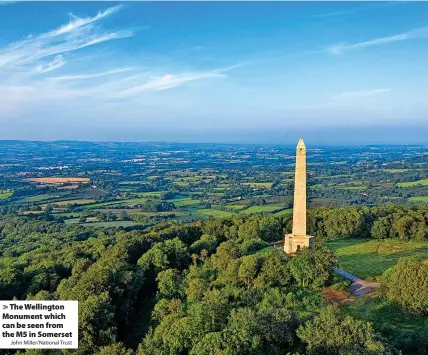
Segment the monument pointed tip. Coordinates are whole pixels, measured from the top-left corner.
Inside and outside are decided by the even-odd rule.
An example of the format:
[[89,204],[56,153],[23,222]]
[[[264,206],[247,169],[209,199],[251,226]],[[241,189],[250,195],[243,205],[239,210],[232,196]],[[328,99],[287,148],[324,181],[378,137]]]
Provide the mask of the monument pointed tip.
[[300,137],[300,139],[298,143],[297,148],[305,148],[305,144],[302,137]]

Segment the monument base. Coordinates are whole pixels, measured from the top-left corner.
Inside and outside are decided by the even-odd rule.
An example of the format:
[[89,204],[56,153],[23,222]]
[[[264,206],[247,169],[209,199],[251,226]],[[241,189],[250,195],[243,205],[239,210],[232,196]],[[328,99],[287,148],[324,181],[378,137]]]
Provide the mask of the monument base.
[[294,254],[300,249],[305,247],[309,248],[313,246],[314,242],[314,237],[312,236],[302,236],[290,234],[286,234],[288,235],[285,235],[284,247],[284,251],[285,253],[290,255]]

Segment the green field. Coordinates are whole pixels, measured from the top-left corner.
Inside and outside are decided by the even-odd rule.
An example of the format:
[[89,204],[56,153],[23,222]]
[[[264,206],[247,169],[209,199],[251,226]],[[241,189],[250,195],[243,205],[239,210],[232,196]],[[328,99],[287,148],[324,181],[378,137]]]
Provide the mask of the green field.
[[267,188],[271,188],[273,184],[272,182],[247,182],[249,183],[244,183],[242,184],[248,186],[253,187],[258,187]]
[[145,197],[155,196],[159,196],[164,192],[162,191],[154,191],[152,192],[147,192],[137,193],[138,196]]
[[[96,202],[96,200],[90,199],[76,199],[72,200],[67,200],[55,202],[52,202],[52,204],[60,206],[73,205],[71,204],[82,205],[89,204],[95,202]],[[43,208],[48,204],[44,204],[40,206]]]
[[428,204],[428,196],[414,196],[416,197],[411,197],[407,200],[414,202],[427,202]]
[[234,204],[236,205],[226,205],[225,207],[232,209],[237,211],[245,209],[246,206],[244,205]]
[[420,180],[412,182],[407,182],[397,183],[397,186],[400,187],[410,187],[414,186],[419,185],[419,184],[424,186],[428,185],[428,179],[422,179],[424,180]]
[[408,242],[396,239],[386,240],[373,240],[350,238],[330,241],[325,244],[335,252],[339,260],[339,267],[363,279],[373,280],[382,275],[385,270],[395,265],[400,257],[411,256],[416,256],[422,259],[428,259],[428,242],[418,242],[414,241]]
[[285,209],[281,211],[274,213],[274,216],[280,216],[289,215],[293,213],[293,208],[288,208],[290,209]]
[[2,200],[7,199],[13,195],[13,192],[12,192],[6,191],[8,192],[0,192],[0,200]]
[[241,213],[246,214],[263,213],[267,213],[279,210],[284,207],[280,205],[265,205],[263,206],[253,206],[246,209],[241,212]]
[[368,188],[368,186],[364,185],[360,185],[358,186],[343,186],[337,187],[338,189],[347,190],[364,190]]
[[[82,223],[80,224],[89,227],[100,228],[105,227],[103,228],[110,227],[125,227],[137,225],[139,223],[137,223],[133,221],[128,221],[118,220],[120,221],[100,222],[90,222]],[[79,218],[74,218],[72,219],[64,220],[65,224],[78,224],[79,222]]]
[[234,213],[226,211],[224,211],[213,209],[199,209],[194,212],[205,216],[221,218],[226,218],[231,216],[235,214]]
[[406,172],[409,170],[407,169],[383,169],[383,171],[391,173],[399,173]]
[[169,201],[174,203],[176,207],[183,207],[192,206],[196,206],[200,204],[200,200],[195,200],[188,198],[182,198],[178,199],[170,200]]
[[100,222],[84,223],[82,224],[88,227],[100,228],[102,227],[106,228],[107,227],[125,227],[137,225],[137,223],[133,221],[112,221],[108,222]]
[[92,209],[101,207],[119,205],[119,204],[130,205],[140,204],[144,203],[147,199],[148,198],[136,198],[132,199],[125,199],[99,203],[92,204],[86,207],[89,209]]
[[42,201],[53,198],[57,197],[59,195],[43,194],[42,195],[38,195],[25,198],[23,201],[26,202],[37,202]]

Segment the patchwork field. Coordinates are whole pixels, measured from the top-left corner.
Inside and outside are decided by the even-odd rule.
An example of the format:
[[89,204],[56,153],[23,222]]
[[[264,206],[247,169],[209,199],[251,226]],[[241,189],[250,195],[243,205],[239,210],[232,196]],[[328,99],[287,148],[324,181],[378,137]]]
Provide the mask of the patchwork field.
[[54,183],[52,184],[61,183],[86,183],[90,181],[90,179],[88,178],[68,177],[46,177],[42,178],[31,178],[26,180],[31,182],[46,183]]
[[383,274],[384,271],[397,263],[400,257],[411,256],[415,256],[421,259],[428,259],[428,242],[418,242],[414,241],[408,242],[395,239],[393,240],[380,240],[352,239],[350,238],[326,242],[326,245],[335,252],[339,260],[339,266],[343,269],[361,278],[369,280],[374,280]]
[[367,189],[367,186],[363,185],[358,185],[360,186],[342,186],[336,187],[343,190],[363,190]]
[[54,198],[59,197],[59,195],[55,194],[41,194],[43,195],[38,195],[25,198],[23,201],[26,202],[38,202]]
[[250,187],[267,188],[271,188],[273,184],[272,182],[249,182],[247,183],[243,183],[243,185],[250,186]]
[[264,205],[262,206],[253,206],[246,209],[241,212],[241,213],[246,214],[260,213],[267,212],[265,213],[273,212],[279,210],[284,207],[280,205]]
[[0,200],[2,200],[7,199],[13,195],[13,192],[9,191],[2,192],[1,190],[0,195]]
[[[81,205],[90,204],[96,202],[96,200],[90,199],[76,199],[72,200],[63,200],[65,201],[52,202],[52,204],[60,206],[75,205]],[[39,206],[43,207],[42,208],[46,207],[47,204],[44,204]]]
[[233,213],[227,211],[223,211],[214,209],[201,209],[197,210],[197,213],[205,216],[216,217],[225,218],[229,217],[233,215]]
[[411,197],[407,200],[414,202],[424,202],[428,203],[428,196],[414,196],[416,197]]
[[428,179],[422,179],[424,180],[420,180],[412,182],[405,182],[397,183],[397,186],[400,187],[412,187],[417,185],[421,185],[426,186],[428,185]]

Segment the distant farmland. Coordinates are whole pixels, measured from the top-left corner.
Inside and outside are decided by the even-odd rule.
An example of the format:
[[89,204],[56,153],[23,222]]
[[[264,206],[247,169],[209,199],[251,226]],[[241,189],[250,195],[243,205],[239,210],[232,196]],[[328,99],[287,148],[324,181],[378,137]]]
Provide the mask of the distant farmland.
[[85,183],[90,182],[90,178],[66,177],[45,177],[43,178],[33,178],[27,179],[27,181],[41,183]]
[[412,187],[417,185],[421,185],[425,186],[428,185],[428,179],[422,179],[424,180],[420,180],[411,182],[407,182],[397,183],[397,186],[400,187]]
[[0,191],[0,200],[6,199],[12,196],[13,192],[9,191]]

